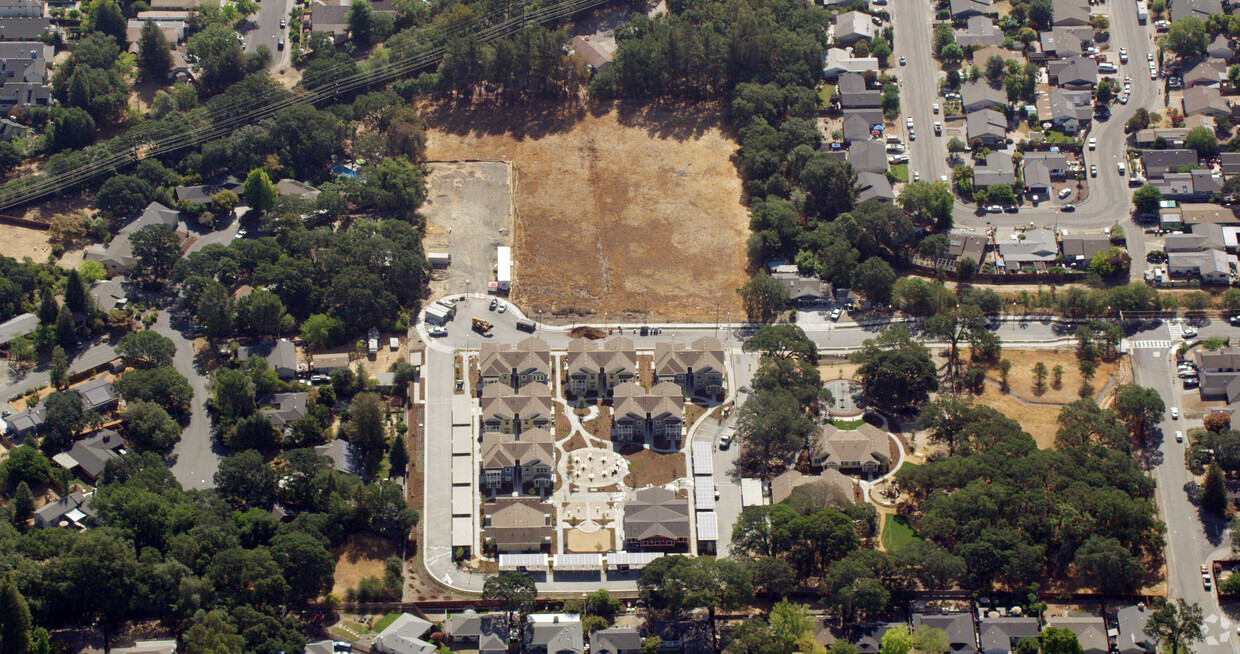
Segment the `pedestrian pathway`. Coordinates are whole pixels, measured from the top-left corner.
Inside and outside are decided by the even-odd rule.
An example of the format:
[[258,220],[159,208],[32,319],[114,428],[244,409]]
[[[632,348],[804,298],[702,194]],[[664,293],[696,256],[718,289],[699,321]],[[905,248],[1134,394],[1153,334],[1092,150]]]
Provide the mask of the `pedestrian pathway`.
[[1168,321],[1167,324],[1170,336],[1174,340],[1179,340],[1183,339],[1184,331],[1183,324],[1179,319],[1174,321]]
[[1121,343],[1121,351],[1126,352],[1138,349],[1169,349],[1172,345],[1173,341],[1169,340],[1149,340],[1131,341],[1124,339]]

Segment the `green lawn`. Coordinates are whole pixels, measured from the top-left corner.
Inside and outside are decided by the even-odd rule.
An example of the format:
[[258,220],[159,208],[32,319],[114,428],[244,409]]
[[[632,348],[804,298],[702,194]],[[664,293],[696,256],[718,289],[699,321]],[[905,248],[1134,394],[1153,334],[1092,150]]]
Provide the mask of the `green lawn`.
[[889,172],[894,179],[899,182],[907,182],[909,179],[908,164],[894,164],[889,167]]
[[1076,138],[1065,135],[1059,131],[1047,131],[1043,132],[1044,140],[1049,143],[1054,144],[1072,144],[1076,142]]
[[392,613],[379,620],[373,627],[373,631],[380,633],[385,629],[401,615],[398,613]]
[[897,473],[897,477],[903,474],[917,465],[909,461],[905,461],[900,467]]
[[881,540],[885,549],[890,552],[895,551],[912,542],[918,538],[914,531],[905,518],[891,514],[887,514],[884,523]]
[[834,95],[836,91],[836,85],[822,84],[818,88],[818,94],[824,106],[829,105],[831,99]]
[[831,421],[834,426],[841,430],[847,431],[856,429],[865,421],[859,418],[852,420],[848,420],[832,419]]

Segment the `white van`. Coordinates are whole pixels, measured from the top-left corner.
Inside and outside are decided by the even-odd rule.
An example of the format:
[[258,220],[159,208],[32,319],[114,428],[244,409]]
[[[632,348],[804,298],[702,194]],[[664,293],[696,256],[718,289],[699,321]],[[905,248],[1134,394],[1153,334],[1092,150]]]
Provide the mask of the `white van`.
[[1117,74],[1118,70],[1116,66],[1108,62],[1098,64],[1098,72],[1104,74]]

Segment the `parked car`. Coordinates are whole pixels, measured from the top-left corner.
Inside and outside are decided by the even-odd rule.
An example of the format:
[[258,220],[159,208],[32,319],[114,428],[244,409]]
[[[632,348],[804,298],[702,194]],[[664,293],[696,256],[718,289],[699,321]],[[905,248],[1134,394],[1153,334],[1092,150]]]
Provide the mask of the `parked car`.
[[990,205],[986,207],[987,212],[992,213],[1002,213],[1003,209],[1002,205]]
[[1072,193],[1072,188],[1063,188],[1058,194],[1058,198],[1063,199],[1069,197]]
[[1089,150],[1096,150],[1096,137],[1090,136],[1088,143]]
[[1178,407],[1174,406],[1170,408],[1170,412],[1173,420],[1179,420],[1179,414]]
[[1014,205],[1007,205],[1003,208],[1005,213],[1017,213],[1019,209],[1018,206],[1013,204]]
[[1129,101],[1130,95],[1127,93],[1124,94],[1119,97],[1119,102],[1124,105],[1126,105]]
[[498,313],[504,313],[506,310],[506,304],[500,304],[498,307]]
[[1128,54],[1125,48],[1121,48],[1119,52],[1120,62],[1123,63],[1128,63]]
[[940,106],[938,103],[934,103],[932,107],[933,111],[936,115],[940,113]]
[[1061,207],[1061,212],[1075,212],[1076,208],[1073,204],[1066,204]]
[[1182,337],[1186,340],[1198,337],[1198,331],[1194,328],[1189,328],[1183,330]]
[[493,298],[490,302],[489,305],[489,309],[490,311],[494,311],[497,309],[498,303],[497,299]]
[[428,334],[432,337],[443,337],[448,335],[448,332],[446,328],[441,326],[436,326],[438,327],[433,327],[428,330]]
[[726,432],[720,437],[719,445],[719,449],[724,450],[728,449],[730,444],[731,434]]
[[837,308],[831,312],[830,316],[830,320],[834,321],[838,321],[842,317],[843,309]]
[[1091,177],[1097,177],[1098,173],[1097,172],[1097,168],[1095,164],[1091,164],[1090,169],[1090,173]]
[[942,126],[941,122],[934,122],[934,131],[936,136],[941,136],[942,132]]
[[1122,162],[1117,162],[1117,170],[1120,175],[1126,175],[1126,170],[1124,162],[1120,161]]
[[281,29],[285,29],[287,25],[286,23],[286,19],[282,18],[280,21],[280,27]]
[[915,171],[913,173],[913,181],[916,182],[920,180],[919,172]]
[[1178,442],[1182,443],[1183,441],[1183,435],[1182,431],[1176,431],[1175,434],[1175,438],[1176,442]]

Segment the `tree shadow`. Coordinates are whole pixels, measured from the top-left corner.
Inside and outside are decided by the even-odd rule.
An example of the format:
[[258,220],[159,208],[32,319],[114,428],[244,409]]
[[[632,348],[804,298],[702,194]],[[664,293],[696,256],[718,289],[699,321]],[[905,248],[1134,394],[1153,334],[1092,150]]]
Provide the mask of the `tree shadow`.
[[543,138],[550,135],[571,131],[579,122],[588,117],[600,118],[614,111],[621,126],[643,128],[649,137],[682,141],[699,138],[712,129],[718,129],[733,137],[729,125],[725,122],[723,108],[717,103],[699,103],[664,101],[607,101],[583,99],[537,100],[510,104],[495,97],[474,100],[441,101],[424,105],[421,109],[424,117],[438,130],[458,136],[467,136],[473,134],[495,136],[506,135],[518,140]]

